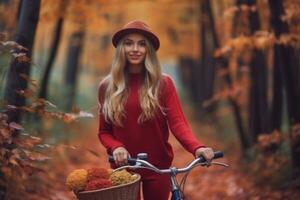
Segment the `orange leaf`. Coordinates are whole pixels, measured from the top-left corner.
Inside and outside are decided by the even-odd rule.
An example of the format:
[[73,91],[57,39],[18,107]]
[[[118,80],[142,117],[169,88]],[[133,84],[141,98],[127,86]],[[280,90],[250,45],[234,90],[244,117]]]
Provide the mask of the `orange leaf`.
[[5,139],[7,139],[11,137],[12,133],[12,131],[11,131],[6,128],[1,128],[0,131],[1,136]]
[[15,159],[18,159],[14,156],[11,156],[9,159],[9,163],[15,166],[19,166],[19,164],[17,160]]
[[64,122],[69,123],[75,120],[76,119],[74,115],[66,113],[63,117]]
[[27,54],[20,54],[22,53],[14,55],[19,63],[30,63],[30,58],[25,55]]
[[33,90],[28,88],[29,89],[23,90],[18,90],[15,92],[21,96],[28,97],[32,97],[34,95],[34,91]]

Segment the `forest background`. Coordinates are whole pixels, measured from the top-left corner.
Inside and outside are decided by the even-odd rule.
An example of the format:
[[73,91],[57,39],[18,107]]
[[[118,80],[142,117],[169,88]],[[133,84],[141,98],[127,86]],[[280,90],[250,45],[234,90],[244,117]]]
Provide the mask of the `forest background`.
[[[208,145],[226,152],[223,161],[231,166],[226,169],[215,167],[205,169],[196,169],[189,177],[185,191],[188,199],[200,199],[204,196],[211,199],[299,199],[300,136],[300,0],[102,0],[0,0],[0,7],[0,193],[0,199],[75,199],[74,194],[66,189],[65,179],[69,172],[75,169],[96,166],[108,167],[105,151],[97,140],[97,92],[98,84],[109,72],[114,49],[110,42],[112,34],[130,20],[139,19],[145,21],[160,38],[161,46],[158,53],[164,72],[170,74],[175,81],[185,113],[196,135]],[[185,166],[193,157],[183,150],[175,139],[171,137],[175,152],[174,166]]]

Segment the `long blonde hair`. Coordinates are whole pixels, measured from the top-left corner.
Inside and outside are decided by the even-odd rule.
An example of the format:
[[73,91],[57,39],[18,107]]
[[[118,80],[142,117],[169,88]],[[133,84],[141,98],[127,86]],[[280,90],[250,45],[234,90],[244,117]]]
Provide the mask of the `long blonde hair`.
[[[126,63],[127,63],[125,55],[124,45],[123,43],[124,39],[122,39],[117,46],[115,54],[113,60],[110,74],[106,78],[107,85],[103,107],[102,111],[104,115],[106,121],[109,121],[116,125],[123,126],[122,120],[127,116],[124,110],[124,106],[128,97],[128,71],[126,68]],[[146,37],[146,54],[144,64],[142,85],[141,85],[139,93],[139,100],[142,112],[138,119],[138,123],[141,123],[154,117],[156,112],[159,107],[160,110],[159,99],[159,89],[161,77],[162,76],[161,67],[156,54],[155,50]]]

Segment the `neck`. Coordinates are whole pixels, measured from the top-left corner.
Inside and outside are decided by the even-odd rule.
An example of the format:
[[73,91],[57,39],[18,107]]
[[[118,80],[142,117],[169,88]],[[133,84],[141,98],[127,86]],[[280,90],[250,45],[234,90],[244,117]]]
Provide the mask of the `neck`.
[[129,73],[141,73],[143,68],[143,64],[139,64],[135,65],[130,64],[129,67]]

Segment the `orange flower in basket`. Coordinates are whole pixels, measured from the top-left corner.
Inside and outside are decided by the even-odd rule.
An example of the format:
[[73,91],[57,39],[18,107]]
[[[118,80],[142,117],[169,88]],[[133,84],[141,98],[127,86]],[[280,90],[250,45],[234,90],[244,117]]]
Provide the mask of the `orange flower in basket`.
[[114,186],[117,185],[126,184],[132,182],[138,178],[138,176],[134,174],[132,174],[126,171],[126,170],[122,170],[120,171],[116,171],[111,174],[109,178]]
[[88,174],[87,170],[83,169],[77,169],[73,171],[68,175],[66,182],[67,187],[75,192],[80,192],[78,191],[84,190],[85,187],[87,182],[87,174]]
[[87,184],[85,189],[86,191],[100,189],[107,188],[112,186],[112,182],[110,180],[101,178],[102,179],[96,179],[92,180]]
[[91,168],[87,170],[88,173],[87,178],[88,182],[89,182],[96,179],[108,179],[110,175],[109,174],[108,170],[104,168]]

